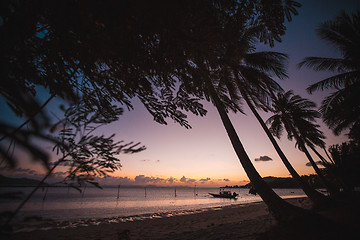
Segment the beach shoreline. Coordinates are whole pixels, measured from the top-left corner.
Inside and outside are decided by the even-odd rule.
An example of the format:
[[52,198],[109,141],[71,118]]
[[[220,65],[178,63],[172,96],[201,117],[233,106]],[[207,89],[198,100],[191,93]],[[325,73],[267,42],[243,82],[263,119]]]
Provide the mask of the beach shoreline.
[[[34,239],[129,239],[255,239],[274,225],[275,221],[268,211],[266,205],[262,202],[252,202],[254,203],[238,204],[234,205],[193,210],[178,214],[164,213],[159,215],[153,214],[144,215],[137,217],[130,217],[125,221],[120,218],[115,218],[97,219],[95,224],[88,222],[72,226],[52,228],[45,230],[23,231],[12,234],[8,239],[15,240],[28,238],[30,236]],[[311,208],[311,202],[305,197],[299,198],[288,198],[287,200],[292,204],[306,208]]]

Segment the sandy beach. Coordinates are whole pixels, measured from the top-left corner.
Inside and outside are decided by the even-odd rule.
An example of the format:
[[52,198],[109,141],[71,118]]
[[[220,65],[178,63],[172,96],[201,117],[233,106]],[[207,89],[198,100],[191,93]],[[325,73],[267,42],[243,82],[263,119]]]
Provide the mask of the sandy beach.
[[[263,202],[240,205],[236,205],[209,209],[196,213],[184,215],[178,215],[170,217],[146,219],[129,222],[113,223],[102,223],[96,226],[91,226],[61,229],[39,230],[28,232],[19,232],[7,238],[12,240],[29,239],[62,239],[135,239],[256,239],[263,233],[271,228],[275,223]],[[293,204],[307,208],[311,207],[310,202],[307,198],[297,198],[288,200]]]
[[[277,225],[275,221],[268,211],[266,205],[262,202],[253,203],[206,209],[189,214],[158,218],[150,218],[125,222],[111,223],[105,221],[97,225],[60,229],[38,230],[27,232],[18,232],[6,238],[10,240],[33,239],[44,239],[61,240],[78,239],[78,240],[127,239],[225,239],[229,240],[234,239],[300,239],[357,239],[360,235],[357,229],[360,213],[358,204],[344,204],[326,210],[316,211],[326,221],[319,223],[312,221],[303,221],[298,224]],[[307,198],[293,198],[288,200],[291,204],[308,209],[312,207],[311,201]]]

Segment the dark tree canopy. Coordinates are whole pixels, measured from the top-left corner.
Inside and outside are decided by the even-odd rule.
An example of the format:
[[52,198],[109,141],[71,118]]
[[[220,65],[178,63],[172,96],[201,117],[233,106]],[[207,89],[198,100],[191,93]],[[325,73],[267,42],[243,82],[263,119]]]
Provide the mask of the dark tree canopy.
[[306,66],[317,71],[329,71],[335,74],[331,77],[321,80],[309,86],[307,90],[311,93],[315,91],[329,89],[336,90],[324,99],[320,108],[323,120],[333,131],[337,135],[346,130],[349,130],[349,137],[358,141],[360,138],[360,111],[359,107],[360,101],[359,95],[360,85],[360,69],[359,65],[360,57],[360,9],[353,14],[348,14],[343,12],[333,20],[325,22],[319,26],[318,31],[319,36],[328,43],[340,53],[341,57],[337,58],[317,57],[306,57],[298,66]]
[[[207,112],[198,101],[203,95],[189,90],[189,86],[199,86],[197,81],[203,70],[196,67],[193,63],[206,61],[217,67],[221,61],[237,61],[231,46],[240,45],[239,39],[245,27],[257,30],[257,38],[272,45],[285,33],[284,20],[291,20],[291,14],[297,14],[296,8],[301,5],[293,1],[267,0],[237,1],[233,0],[193,1],[188,0],[166,1],[121,1],[113,0],[99,1],[95,0],[85,1],[78,0],[48,1],[44,0],[24,1],[4,0],[0,6],[0,49],[1,53],[0,94],[15,113],[29,119],[33,130],[29,133],[0,121],[0,136],[3,141],[6,137],[28,149],[28,135],[35,134],[45,137],[41,130],[51,122],[36,99],[36,86],[42,86],[48,89],[52,97],[58,96],[66,100],[71,104],[81,102],[111,114],[114,101],[132,109],[131,98],[139,98],[158,123],[166,124],[166,118],[171,118],[185,127],[189,127],[184,110],[203,116]],[[1,145],[0,154],[11,163],[11,157]],[[21,143],[13,137],[20,134],[25,136]],[[36,147],[32,146],[36,151],[30,152],[38,158],[41,154]],[[41,158],[46,162],[46,155]]]

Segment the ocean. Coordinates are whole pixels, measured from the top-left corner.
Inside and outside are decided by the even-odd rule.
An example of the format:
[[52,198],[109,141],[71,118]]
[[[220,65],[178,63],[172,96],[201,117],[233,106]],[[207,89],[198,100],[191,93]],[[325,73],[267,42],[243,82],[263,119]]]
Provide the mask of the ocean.
[[[35,194],[19,213],[14,222],[21,221],[25,218],[35,216],[44,219],[50,219],[57,222],[65,221],[70,222],[80,222],[86,219],[102,219],[106,218],[115,221],[130,221],[136,218],[161,217],[175,215],[185,214],[204,209],[214,208],[237,204],[243,204],[261,201],[261,197],[249,194],[247,189],[231,189],[239,194],[238,199],[227,199],[215,198],[209,195],[208,192],[219,193],[219,188],[212,188],[162,187],[124,187],[116,188],[106,187],[102,189],[88,187],[81,193],[75,189],[58,187],[60,188],[47,188],[42,190],[38,190]],[[276,193],[285,198],[300,197],[305,196],[304,192],[300,189],[275,189]],[[0,200],[0,212],[13,210],[20,204],[21,200],[12,200],[10,201]],[[0,188],[0,192],[15,191],[22,191],[25,195],[30,192],[33,188]]]

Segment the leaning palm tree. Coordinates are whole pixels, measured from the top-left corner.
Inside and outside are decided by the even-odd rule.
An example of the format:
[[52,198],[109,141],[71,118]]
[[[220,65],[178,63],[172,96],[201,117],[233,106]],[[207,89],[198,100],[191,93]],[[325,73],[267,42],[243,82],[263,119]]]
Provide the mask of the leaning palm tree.
[[253,44],[258,29],[254,28],[244,30],[239,40],[239,45],[231,49],[232,57],[238,60],[235,62],[231,62],[230,66],[222,67],[221,71],[223,75],[223,79],[217,84],[217,88],[225,87],[230,96],[237,96],[231,98],[239,100],[240,96],[244,99],[263,128],[286,167],[295,180],[309,197],[318,206],[323,205],[329,201],[325,196],[312,188],[303,180],[292,166],[276,142],[266,125],[257,112],[255,108],[259,108],[266,111],[269,110],[269,104],[271,93],[281,91],[283,91],[280,85],[269,76],[275,76],[281,79],[287,78],[286,69],[286,64],[287,55],[282,53],[272,52],[268,51],[264,52],[254,52],[255,48]]
[[344,12],[334,20],[321,24],[317,31],[321,38],[330,43],[340,52],[341,58],[307,57],[299,64],[299,67],[306,66],[318,71],[330,71],[335,73],[334,76],[327,78],[309,86],[307,90],[310,94],[317,90],[332,89],[336,90],[324,99],[320,108],[324,122],[332,129],[335,134],[339,134],[346,129],[350,129],[350,137],[360,139],[360,97],[359,93],[360,89],[360,9],[356,13],[351,16]]
[[278,221],[285,221],[294,217],[295,216],[303,216],[309,213],[303,209],[294,206],[288,203],[278,196],[265,182],[255,168],[245,150],[228,115],[225,107],[218,94],[211,78],[206,81],[207,92],[211,100],[215,106],[219,114],[223,124],[238,158],[250,180],[261,197],[268,206],[269,210]]
[[318,125],[315,124],[316,119],[320,117],[320,113],[314,110],[316,104],[306,99],[302,98],[298,95],[294,95],[292,91],[288,91],[284,93],[278,93],[276,97],[274,97],[272,106],[273,106],[274,115],[267,120],[267,122],[270,126],[269,130],[279,139],[284,129],[287,131],[289,140],[295,139],[297,147],[303,152],[304,152],[315,171],[331,195],[335,195],[337,191],[335,189],[325,178],[307,149],[306,145],[314,149],[314,145],[322,143],[324,138],[325,138],[322,132],[318,129]]
[[242,111],[239,104],[240,97],[236,91],[229,91],[229,89],[234,89],[236,85],[231,77],[231,69],[227,66],[223,66],[220,68],[210,63],[203,59],[198,60],[188,64],[191,67],[202,73],[197,79],[192,79],[192,81],[188,81],[179,87],[186,88],[186,91],[193,91],[194,94],[203,94],[208,101],[213,103],[217,110],[237,156],[248,177],[267,206],[274,217],[279,221],[285,221],[293,218],[307,216],[310,213],[302,209],[294,206],[285,201],[276,194],[265,182],[255,168],[246,152],[242,143],[228,115],[228,110],[237,111]]
[[251,101],[249,96],[246,95],[248,94],[243,88],[242,95],[250,109],[258,121],[265,132],[280,158],[291,175],[295,181],[303,190],[308,197],[312,200],[316,207],[324,206],[329,203],[329,199],[319,192],[314,189],[305,181],[301,177],[293,167],[280,147],[263,120],[257,111],[254,105]]
[[[217,110],[237,156],[247,175],[261,197],[267,205],[269,210],[278,221],[284,221],[309,214],[309,212],[288,203],[278,196],[265,182],[255,168],[245,150],[228,116],[227,112],[234,104],[234,100],[239,100],[239,96],[232,91],[226,91],[235,87],[232,76],[232,66],[237,66],[242,60],[242,58],[249,48],[254,49],[256,39],[267,42],[266,38],[270,38],[271,42],[275,39],[272,30],[263,25],[261,18],[255,18],[249,21],[245,18],[239,18],[234,21],[229,21],[227,18],[222,20],[227,26],[221,28],[225,30],[224,38],[222,38],[220,46],[215,46],[205,53],[209,55],[204,58],[198,55],[194,55],[188,62],[188,68],[199,74],[194,78],[190,78],[182,83],[187,92],[193,92],[194,95],[205,98],[214,104]],[[255,32],[249,39],[242,36],[247,31]],[[272,7],[280,6],[283,4],[273,4]],[[293,7],[290,11],[293,13],[297,11]],[[235,36],[236,40],[233,42],[234,37],[230,38],[226,36]],[[235,32],[234,27],[242,30]],[[292,0],[285,3],[295,3]]]
[[[322,206],[328,202],[328,198],[311,187],[308,183],[303,180],[293,167],[279,146],[256,109],[259,108],[266,111],[269,110],[269,96],[274,92],[281,92],[282,88],[269,76],[274,75],[282,79],[286,77],[285,62],[287,57],[285,54],[273,52],[258,52],[252,53],[249,49],[247,54],[244,55],[243,61],[237,66],[233,68],[233,75],[237,89],[236,89],[245,101],[263,129],[289,172],[297,183],[314,203],[317,206]],[[234,89],[227,89],[230,91]]]

